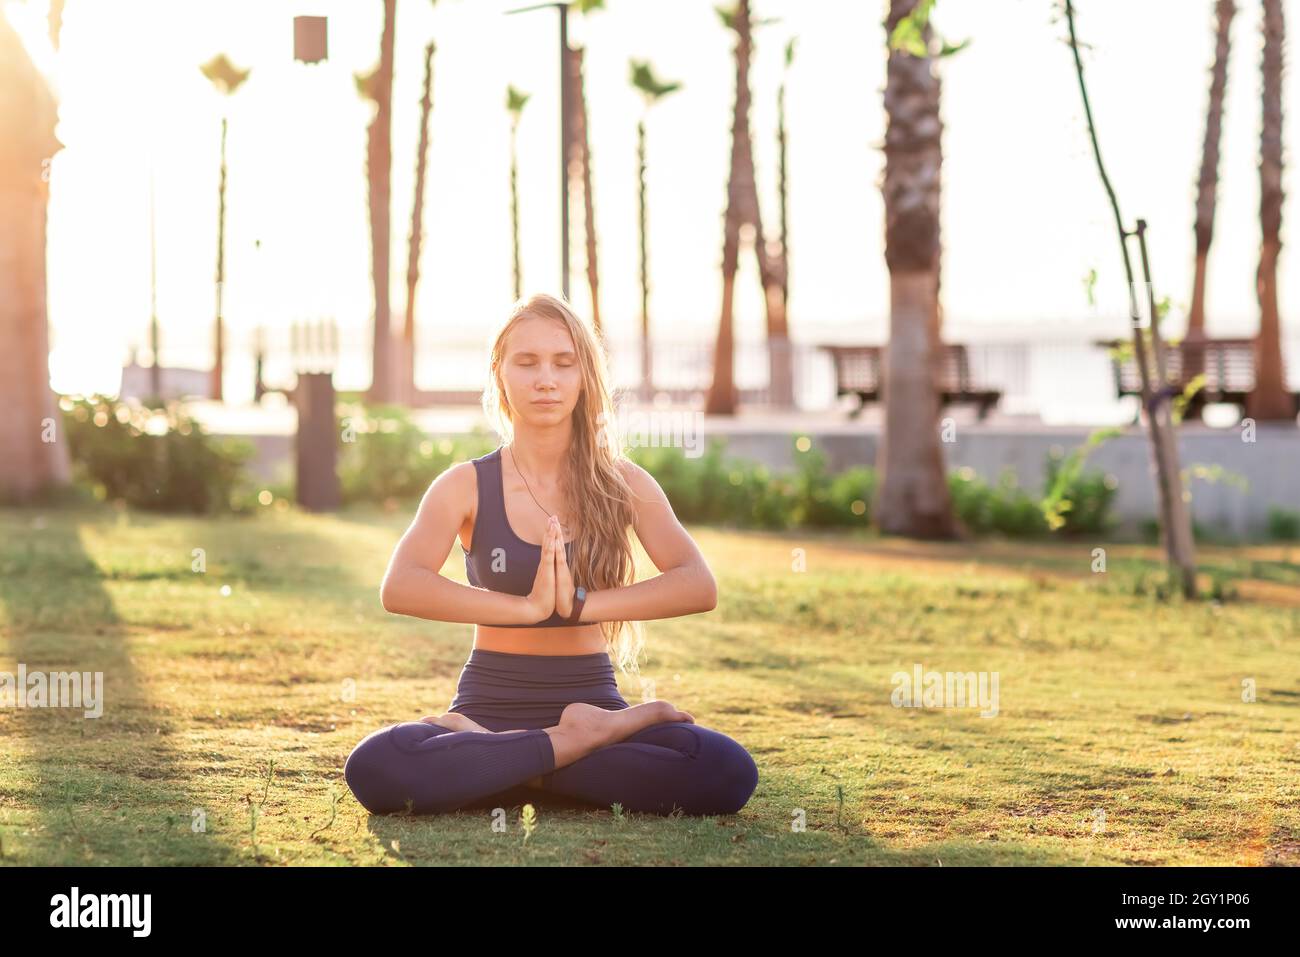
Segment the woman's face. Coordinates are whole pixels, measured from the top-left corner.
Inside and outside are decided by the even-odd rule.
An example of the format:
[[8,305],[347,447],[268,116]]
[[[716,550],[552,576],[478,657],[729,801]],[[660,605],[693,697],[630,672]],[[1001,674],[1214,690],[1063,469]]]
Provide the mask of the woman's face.
[[581,375],[575,346],[567,329],[557,321],[530,315],[518,322],[508,335],[500,374],[507,401],[518,417],[528,422],[543,425],[561,422],[572,414],[580,393]]

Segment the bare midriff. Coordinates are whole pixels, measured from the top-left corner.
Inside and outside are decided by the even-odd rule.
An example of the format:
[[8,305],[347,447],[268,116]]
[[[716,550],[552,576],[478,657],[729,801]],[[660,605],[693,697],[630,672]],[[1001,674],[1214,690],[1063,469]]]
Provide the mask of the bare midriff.
[[576,655],[606,652],[605,640],[598,624],[592,623],[573,626],[510,629],[483,625],[475,625],[474,647],[484,650],[518,654],[545,655]]

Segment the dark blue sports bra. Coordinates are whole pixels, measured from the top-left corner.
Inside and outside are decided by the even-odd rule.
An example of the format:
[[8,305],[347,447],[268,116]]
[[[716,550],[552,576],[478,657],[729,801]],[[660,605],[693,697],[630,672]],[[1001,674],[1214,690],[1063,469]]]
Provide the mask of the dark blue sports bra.
[[[521,596],[527,596],[533,587],[541,557],[541,546],[524,541],[510,527],[505,510],[501,452],[501,447],[472,461],[476,470],[478,503],[470,549],[465,554],[465,567],[469,583],[474,586]],[[558,627],[567,624],[556,611],[548,619],[532,624],[504,624],[491,626],[515,628]],[[567,561],[572,562],[572,541],[565,543]]]

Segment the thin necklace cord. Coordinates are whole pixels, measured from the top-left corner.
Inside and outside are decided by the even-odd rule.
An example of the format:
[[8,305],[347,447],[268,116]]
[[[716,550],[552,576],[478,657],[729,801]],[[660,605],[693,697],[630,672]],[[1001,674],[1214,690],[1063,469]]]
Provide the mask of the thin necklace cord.
[[[520,468],[512,450],[507,447],[511,453],[512,463],[521,477],[530,496],[533,500],[544,513],[550,516],[551,512],[541,505],[532,492],[526,477]],[[567,534],[568,526],[561,522],[562,533]]]

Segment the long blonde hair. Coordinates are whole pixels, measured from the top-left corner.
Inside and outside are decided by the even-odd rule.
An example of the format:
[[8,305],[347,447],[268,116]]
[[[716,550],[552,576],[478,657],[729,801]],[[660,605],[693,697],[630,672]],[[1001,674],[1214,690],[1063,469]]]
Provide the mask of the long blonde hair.
[[[580,320],[566,300],[542,292],[517,301],[504,321],[490,339],[488,381],[482,400],[486,417],[505,445],[514,439],[514,413],[505,394],[501,374],[509,332],[523,319],[536,316],[558,322],[566,328],[575,345],[582,386],[572,415],[571,441],[563,475],[564,509],[575,525],[570,571],[576,584],[595,590],[631,585],[635,579],[635,557],[629,532],[634,518],[634,494],[617,465],[627,457],[613,426],[615,412],[604,349],[587,323]],[[644,645],[644,631],[641,622],[609,621],[600,623],[608,650],[624,673],[639,674],[638,660]]]

